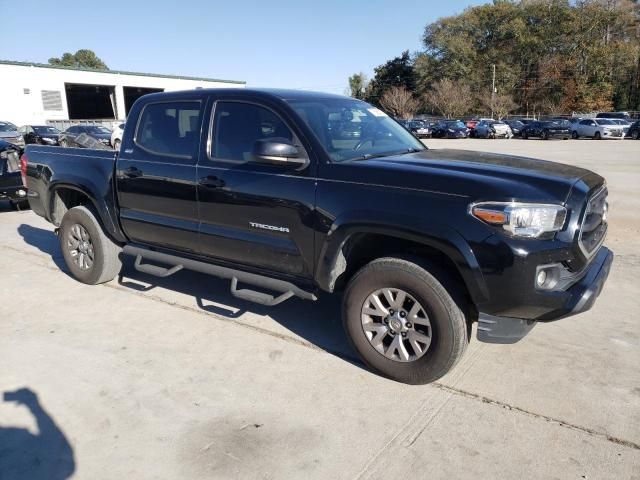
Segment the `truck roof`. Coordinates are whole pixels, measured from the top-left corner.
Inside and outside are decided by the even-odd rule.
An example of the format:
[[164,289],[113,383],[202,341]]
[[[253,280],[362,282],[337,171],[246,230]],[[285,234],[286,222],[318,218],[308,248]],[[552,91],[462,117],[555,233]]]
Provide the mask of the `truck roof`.
[[146,98],[166,98],[177,99],[187,97],[199,96],[206,94],[226,93],[244,97],[248,97],[263,98],[267,97],[280,99],[285,101],[292,100],[299,100],[325,98],[348,98],[346,96],[323,92],[289,89],[257,88],[245,89],[231,88],[208,88],[206,89],[187,90],[168,92],[162,92],[149,94],[144,96]]

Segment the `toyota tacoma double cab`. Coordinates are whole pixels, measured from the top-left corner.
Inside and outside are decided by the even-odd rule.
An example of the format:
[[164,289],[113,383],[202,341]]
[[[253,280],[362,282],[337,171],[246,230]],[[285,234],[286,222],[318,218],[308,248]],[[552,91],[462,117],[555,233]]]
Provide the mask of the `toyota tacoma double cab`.
[[607,187],[602,176],[577,167],[533,159],[467,151],[429,149],[380,109],[355,99],[321,93],[278,90],[200,89],[191,91],[151,94],[139,98],[128,115],[119,152],[29,145],[20,163],[31,208],[57,227],[61,249],[71,275],[90,285],[110,281],[119,274],[123,255],[133,256],[136,270],[164,278],[184,268],[228,279],[235,298],[274,306],[292,297],[315,300],[321,292],[343,295],[342,312],[346,334],[366,365],[386,377],[412,384],[429,383],[443,376],[460,360],[469,342],[474,321],[479,341],[513,343],[525,336],[536,323],[555,321],[590,309],[608,277],[613,255],[603,244],[607,228]]

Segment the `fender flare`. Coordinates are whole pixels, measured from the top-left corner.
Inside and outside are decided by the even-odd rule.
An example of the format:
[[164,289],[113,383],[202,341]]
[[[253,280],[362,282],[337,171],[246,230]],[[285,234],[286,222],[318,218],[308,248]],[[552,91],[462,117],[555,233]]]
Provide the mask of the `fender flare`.
[[[86,196],[89,200],[97,212],[99,221],[102,223],[106,234],[118,242],[122,243],[128,241],[122,235],[118,225],[113,221],[116,216],[116,212],[111,209],[104,197],[101,197],[95,194],[95,190],[85,184],[82,178],[78,177],[67,178],[63,181],[53,181],[49,184],[48,193],[48,210],[53,217],[55,195],[56,191],[62,189],[67,189],[76,191]],[[48,219],[53,223],[53,218]]]
[[[450,227],[432,223],[428,224],[397,222],[384,221],[377,212],[378,221],[340,221],[336,220],[326,237],[319,254],[315,278],[316,283],[322,290],[333,292],[336,280],[346,267],[346,260],[343,253],[343,247],[357,234],[379,234],[400,239],[407,240],[430,247],[444,255],[453,262],[463,280],[474,303],[479,304],[489,299],[488,289],[477,260],[470,246],[458,232]],[[420,228],[408,229],[405,225],[413,225]]]

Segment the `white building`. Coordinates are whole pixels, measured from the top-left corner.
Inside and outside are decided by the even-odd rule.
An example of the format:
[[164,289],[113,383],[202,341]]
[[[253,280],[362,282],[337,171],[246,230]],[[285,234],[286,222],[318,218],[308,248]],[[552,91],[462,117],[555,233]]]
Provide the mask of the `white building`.
[[119,71],[104,71],[0,60],[0,120],[12,122],[17,125],[55,124],[63,127],[67,124],[82,121],[93,121],[112,122],[125,119],[130,108],[138,97],[152,92],[184,90],[199,88],[243,88],[246,82],[238,81],[150,74]]

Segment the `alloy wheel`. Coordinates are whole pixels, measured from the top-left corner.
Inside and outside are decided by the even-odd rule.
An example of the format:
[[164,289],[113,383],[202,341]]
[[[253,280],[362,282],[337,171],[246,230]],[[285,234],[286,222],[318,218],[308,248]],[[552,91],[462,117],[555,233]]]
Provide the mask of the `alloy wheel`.
[[91,238],[87,230],[81,224],[73,224],[69,230],[67,236],[67,247],[70,255],[74,263],[82,270],[89,270],[92,268],[94,261],[94,249]]
[[382,288],[370,294],[365,301],[362,308],[361,317],[362,327],[366,337],[373,348],[388,359],[400,362],[411,362],[423,357],[428,350],[432,339],[432,330],[430,320],[423,306],[411,295],[403,290],[395,288]]

